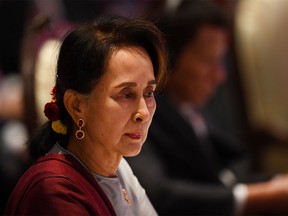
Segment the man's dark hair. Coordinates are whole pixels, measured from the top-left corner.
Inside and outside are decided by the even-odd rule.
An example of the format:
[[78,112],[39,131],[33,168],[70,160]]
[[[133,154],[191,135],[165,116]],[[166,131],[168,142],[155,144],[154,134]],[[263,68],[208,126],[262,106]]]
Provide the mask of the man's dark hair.
[[200,28],[204,26],[215,26],[221,28],[227,28],[227,22],[223,12],[215,3],[210,0],[183,0],[181,3],[173,12],[169,11],[169,14],[165,13],[159,22],[159,27],[165,34],[167,38],[168,45],[170,57],[170,62],[172,67],[177,59],[179,54],[183,48],[190,42],[194,40]]

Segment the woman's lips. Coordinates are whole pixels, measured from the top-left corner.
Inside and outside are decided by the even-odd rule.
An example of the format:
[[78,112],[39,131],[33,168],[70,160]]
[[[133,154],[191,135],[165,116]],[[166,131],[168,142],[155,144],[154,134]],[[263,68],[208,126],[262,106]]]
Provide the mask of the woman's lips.
[[131,134],[126,134],[127,136],[133,139],[141,139],[141,134],[137,133],[133,133]]

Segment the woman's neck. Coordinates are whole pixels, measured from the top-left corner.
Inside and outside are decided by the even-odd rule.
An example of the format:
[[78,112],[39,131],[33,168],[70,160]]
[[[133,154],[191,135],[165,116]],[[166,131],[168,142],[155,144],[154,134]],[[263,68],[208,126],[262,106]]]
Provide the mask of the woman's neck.
[[74,140],[76,139],[71,139],[67,147],[67,149],[71,152],[80,160],[85,164],[89,170],[99,175],[107,177],[114,177],[116,176],[116,172],[120,163],[122,156],[117,156],[112,154],[108,152],[103,149],[97,148],[97,146],[93,146],[93,148],[89,148],[89,145],[85,144],[85,142],[81,140],[82,141]]

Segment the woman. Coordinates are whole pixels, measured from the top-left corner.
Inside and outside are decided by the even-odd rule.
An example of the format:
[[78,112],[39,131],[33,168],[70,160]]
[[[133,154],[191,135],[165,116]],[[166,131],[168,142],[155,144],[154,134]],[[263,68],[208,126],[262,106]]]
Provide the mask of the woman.
[[156,212],[123,156],[134,156],[138,154],[146,137],[156,106],[153,93],[163,82],[166,70],[166,55],[163,39],[159,30],[150,22],[138,19],[132,19],[116,17],[101,18],[93,25],[80,26],[69,33],[61,45],[58,61],[55,87],[52,92],[52,101],[46,104],[44,111],[49,120],[30,142],[29,148],[31,155],[35,158],[40,158],[24,175],[18,183],[11,196],[6,209],[6,214],[73,215],[156,215]]

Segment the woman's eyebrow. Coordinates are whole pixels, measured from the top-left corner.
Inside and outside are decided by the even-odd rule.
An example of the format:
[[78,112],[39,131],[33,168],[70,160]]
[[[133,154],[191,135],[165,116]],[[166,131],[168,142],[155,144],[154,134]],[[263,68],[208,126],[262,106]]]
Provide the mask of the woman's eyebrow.
[[[136,87],[137,85],[137,83],[135,82],[125,82],[121,83],[119,85],[115,86],[115,88],[130,87]],[[152,80],[148,82],[148,85],[156,85],[156,80]]]
[[121,83],[114,88],[130,87],[136,87],[137,86],[136,82],[125,82]]
[[152,80],[148,82],[148,85],[156,85],[156,80]]

